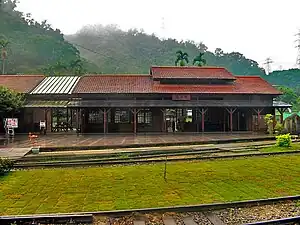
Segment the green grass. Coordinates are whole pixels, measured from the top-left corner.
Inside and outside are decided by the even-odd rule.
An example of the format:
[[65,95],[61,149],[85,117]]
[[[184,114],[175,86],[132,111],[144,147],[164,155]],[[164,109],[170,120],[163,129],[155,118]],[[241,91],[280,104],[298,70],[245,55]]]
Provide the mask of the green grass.
[[299,150],[300,152],[300,143],[292,143],[290,147],[280,147],[276,146],[276,145],[264,148],[262,148],[261,147],[260,152],[283,152],[292,151]]
[[254,158],[248,158],[232,160],[222,160],[195,162],[168,163],[167,168],[167,183],[163,178],[164,164],[109,167],[51,169],[41,169],[11,172],[8,176],[0,178],[0,214],[22,214],[90,211],[137,208],[209,203],[283,196],[300,194],[300,156],[293,155],[289,156],[281,156]]

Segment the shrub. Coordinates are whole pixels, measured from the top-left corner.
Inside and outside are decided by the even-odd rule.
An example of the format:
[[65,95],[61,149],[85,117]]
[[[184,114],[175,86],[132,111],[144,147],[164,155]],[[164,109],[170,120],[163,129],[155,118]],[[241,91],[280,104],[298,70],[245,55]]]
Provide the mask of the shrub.
[[0,158],[0,175],[3,175],[8,172],[13,168],[14,162],[12,160],[5,158]]
[[273,123],[274,123],[273,119],[273,115],[271,114],[266,114],[264,118],[264,120],[267,126],[267,130],[269,134],[273,134]]
[[282,134],[284,135],[280,135],[276,136],[277,144],[277,146],[282,147],[290,147],[291,145],[291,138],[290,134]]
[[280,134],[282,134],[284,130],[284,126],[280,123],[276,123],[275,127],[275,131]]

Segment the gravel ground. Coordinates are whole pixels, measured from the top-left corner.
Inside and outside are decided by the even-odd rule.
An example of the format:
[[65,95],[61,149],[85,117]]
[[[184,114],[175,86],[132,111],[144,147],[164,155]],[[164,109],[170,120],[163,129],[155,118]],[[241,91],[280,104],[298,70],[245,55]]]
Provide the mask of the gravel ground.
[[134,217],[132,216],[124,216],[126,217],[116,218],[111,218],[107,221],[111,222],[108,224],[113,225],[133,225],[133,223]]
[[261,221],[271,220],[284,218],[296,216],[300,216],[300,202],[294,201],[294,202],[275,204],[274,205],[256,206],[248,208],[232,208],[224,210],[216,211],[213,212],[226,224],[233,225],[238,225],[246,223],[251,223]]
[[206,225],[213,225],[213,223],[212,223],[207,219],[208,218],[204,216],[203,213],[193,213],[194,220],[197,224]]
[[155,214],[147,214],[145,215],[146,221],[145,220],[146,224],[147,225],[164,225],[162,218],[162,215],[154,213]]
[[[262,221],[278,219],[296,216],[300,216],[300,201],[292,201],[290,202],[281,203],[270,205],[266,205],[249,207],[245,208],[231,208],[211,212],[214,214],[226,224],[231,225],[237,225]],[[163,220],[164,217],[171,217],[176,221],[176,225],[184,225],[183,218],[192,216],[194,220],[197,224],[206,225],[214,225],[200,212],[196,212],[192,213],[169,213],[161,214],[157,213],[151,214],[139,214],[118,218],[114,218],[110,219],[103,217],[96,217],[94,225],[133,225],[133,221],[141,218],[146,221],[146,225],[164,225]],[[109,221],[111,223],[106,223]]]

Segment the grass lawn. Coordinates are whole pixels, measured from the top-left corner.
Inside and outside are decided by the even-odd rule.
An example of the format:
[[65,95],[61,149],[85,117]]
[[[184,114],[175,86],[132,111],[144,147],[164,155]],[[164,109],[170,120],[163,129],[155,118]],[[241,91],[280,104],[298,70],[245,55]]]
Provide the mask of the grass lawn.
[[167,183],[163,178],[164,164],[111,167],[76,168],[52,169],[40,169],[12,172],[7,176],[0,178],[0,214],[24,214],[108,210],[165,206],[219,202],[272,197],[300,194],[300,156],[292,155],[288,156],[281,156],[227,160],[222,160],[195,162],[168,163]]
[[292,143],[290,147],[280,147],[276,146],[276,145],[264,148],[262,148],[261,147],[260,152],[281,152],[292,151],[299,150],[300,152],[300,143]]

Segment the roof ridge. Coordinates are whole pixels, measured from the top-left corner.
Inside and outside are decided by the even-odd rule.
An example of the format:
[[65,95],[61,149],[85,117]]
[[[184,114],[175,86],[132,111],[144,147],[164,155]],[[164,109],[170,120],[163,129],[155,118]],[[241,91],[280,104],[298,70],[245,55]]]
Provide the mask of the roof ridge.
[[147,77],[145,76],[150,76],[150,74],[85,74],[87,75],[83,75],[83,77],[94,76],[103,76],[101,77],[106,76],[143,76]]
[[177,69],[188,68],[203,69],[203,68],[208,69],[223,69],[227,70],[227,68],[226,67],[214,66],[201,66],[203,67],[195,66],[158,66],[154,65],[150,67],[153,68],[179,68]]
[[233,75],[236,77],[241,78],[239,77],[244,78],[259,78],[264,79],[259,75]]
[[45,75],[39,74],[19,74],[21,75],[13,74],[3,74],[5,75],[0,75],[0,79],[2,77],[46,77]]
[[81,77],[81,75],[49,75],[44,77],[47,77],[45,78],[50,77]]

